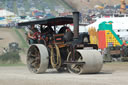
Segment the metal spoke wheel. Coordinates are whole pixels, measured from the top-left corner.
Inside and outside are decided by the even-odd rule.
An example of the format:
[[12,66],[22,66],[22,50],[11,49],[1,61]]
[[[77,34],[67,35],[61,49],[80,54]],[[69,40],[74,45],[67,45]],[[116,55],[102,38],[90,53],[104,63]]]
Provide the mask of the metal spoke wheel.
[[[69,67],[67,67],[69,71],[69,72],[77,74],[92,73],[96,73],[100,72],[101,69],[103,64],[103,58],[100,53],[101,52],[99,52],[96,50],[77,50],[75,53],[74,57],[75,58],[71,57],[71,52],[69,55],[67,59],[67,61],[69,61],[74,62],[72,61],[77,62],[79,63],[68,64],[67,66]],[[81,63],[83,64],[80,64]]]
[[31,45],[28,51],[27,60],[27,65],[30,71],[34,73],[41,73],[45,72],[48,67],[48,53],[47,49],[44,45],[40,44],[34,44],[36,45]]
[[[83,69],[83,65],[81,64],[68,64],[67,67],[68,71],[71,73],[79,74],[82,70]],[[68,56],[67,61],[70,61],[73,62],[71,61],[76,62],[81,62],[83,58],[82,57],[80,53],[76,51],[73,59],[71,56],[71,51]]]

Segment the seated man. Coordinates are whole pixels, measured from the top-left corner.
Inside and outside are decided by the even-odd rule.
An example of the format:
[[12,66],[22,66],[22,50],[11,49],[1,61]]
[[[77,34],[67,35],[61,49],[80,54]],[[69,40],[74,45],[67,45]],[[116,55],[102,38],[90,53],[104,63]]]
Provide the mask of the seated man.
[[50,40],[49,41],[50,37],[52,37],[55,32],[54,32],[52,27],[49,25],[46,27],[41,27],[41,30],[42,38],[48,43]]
[[74,36],[72,31],[71,31],[69,27],[65,26],[64,26],[59,30],[58,34],[64,34],[64,39],[67,43],[68,42],[73,40],[73,36]]
[[58,33],[59,34],[69,32],[71,32],[70,28],[66,26],[65,26],[61,27],[61,28]]
[[39,32],[38,31],[34,26],[33,24],[29,30],[28,29],[27,37],[30,45],[31,44],[37,43],[37,41],[36,36],[33,36],[35,32]]

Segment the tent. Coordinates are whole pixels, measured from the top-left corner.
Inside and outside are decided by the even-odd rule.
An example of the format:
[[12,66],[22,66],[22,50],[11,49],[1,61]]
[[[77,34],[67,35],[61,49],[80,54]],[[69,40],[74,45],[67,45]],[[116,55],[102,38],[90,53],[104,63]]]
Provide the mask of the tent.
[[0,10],[0,17],[6,17],[11,16],[15,16],[17,14],[13,14],[15,13],[2,9],[4,10]]

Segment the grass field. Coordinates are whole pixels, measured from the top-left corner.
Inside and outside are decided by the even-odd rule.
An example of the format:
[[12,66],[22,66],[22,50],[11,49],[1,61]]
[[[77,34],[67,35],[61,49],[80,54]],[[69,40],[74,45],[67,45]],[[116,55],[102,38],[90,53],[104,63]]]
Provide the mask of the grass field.
[[[18,29],[14,28],[13,29],[16,33],[19,38],[20,40],[21,38],[21,48],[28,48],[29,47],[27,43],[21,34]],[[22,30],[21,28],[20,30]]]
[[19,62],[15,64],[0,64],[0,68],[2,65],[3,67],[8,66],[27,66],[21,62]]

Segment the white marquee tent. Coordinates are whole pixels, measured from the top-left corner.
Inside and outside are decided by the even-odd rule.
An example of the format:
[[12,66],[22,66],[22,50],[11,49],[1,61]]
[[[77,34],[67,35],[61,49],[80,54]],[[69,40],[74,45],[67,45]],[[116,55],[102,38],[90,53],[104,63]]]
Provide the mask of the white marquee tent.
[[87,31],[90,27],[96,27],[94,28],[98,29],[100,23],[105,22],[103,21],[109,22],[107,21],[112,21],[113,22],[112,25],[113,29],[116,33],[116,34],[121,36],[119,37],[126,38],[127,38],[126,40],[128,40],[128,24],[127,21],[128,23],[128,17],[112,17],[108,18],[101,18],[97,19],[97,21],[92,24],[91,24],[87,26],[86,27]]
[[17,14],[13,14],[15,13],[2,9],[4,10],[0,10],[0,17],[4,17],[11,16],[15,16]]
[[113,22],[112,25],[114,30],[121,29],[119,30],[124,29],[128,29],[128,22],[127,24],[128,20],[128,17],[111,17],[109,18],[101,18],[97,19],[97,21],[92,24],[91,24],[86,27],[87,29],[91,27],[96,27],[94,28],[98,29],[100,23],[105,22],[103,21],[109,22],[107,21],[112,21]]

